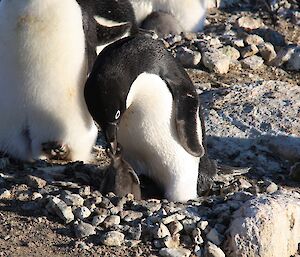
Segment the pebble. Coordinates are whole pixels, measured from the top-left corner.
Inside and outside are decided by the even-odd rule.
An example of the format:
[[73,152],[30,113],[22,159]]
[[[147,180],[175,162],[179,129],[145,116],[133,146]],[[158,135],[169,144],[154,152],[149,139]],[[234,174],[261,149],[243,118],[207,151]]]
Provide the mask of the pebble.
[[127,234],[129,238],[129,239],[134,240],[140,240],[142,233],[142,228],[141,224],[139,224],[135,227],[131,227],[127,230]]
[[203,231],[207,228],[208,224],[208,221],[203,221],[205,220],[198,222],[197,227],[201,229]]
[[27,175],[25,179],[25,182],[27,185],[36,189],[39,189],[44,188],[47,184],[47,182],[45,180],[35,176],[31,175]]
[[128,210],[124,211],[121,211],[120,214],[121,219],[122,219],[127,222],[131,222],[142,218],[143,217],[143,213],[141,212],[134,211]]
[[93,226],[97,226],[99,225],[105,220],[107,216],[105,215],[98,215],[94,216],[92,220],[92,224]]
[[258,44],[259,53],[266,62],[269,63],[276,58],[277,55],[275,51],[274,47],[271,43],[265,42],[267,43],[263,43],[259,45]]
[[248,69],[256,70],[262,67],[264,62],[262,58],[258,56],[254,55],[255,56],[251,56],[246,58],[242,60],[241,61],[242,67]]
[[273,182],[269,182],[266,188],[266,192],[270,194],[271,194],[277,191],[278,190],[278,186]]
[[101,239],[102,244],[106,245],[107,246],[120,246],[124,243],[125,237],[126,236],[122,233],[117,231],[111,231],[107,232],[102,235],[100,241]]
[[84,202],[84,199],[78,194],[74,194],[66,193],[61,196],[61,200],[63,200],[67,205],[72,206],[83,206]]
[[244,41],[243,39],[233,39],[231,42],[232,45],[238,48],[241,48],[245,46]]
[[48,204],[46,205],[46,209],[51,212],[54,213],[60,217],[65,223],[69,223],[74,220],[74,215],[70,206],[67,206],[67,204],[58,198],[56,197],[51,196],[48,200]]
[[225,257],[225,253],[217,246],[214,244],[210,242],[207,242],[207,244],[205,248],[205,251],[204,256],[207,257]]
[[233,47],[228,45],[229,46],[225,46],[219,49],[223,52],[222,53],[231,58],[231,60],[238,60],[240,57],[240,53],[237,49]]
[[104,221],[102,222],[102,226],[105,228],[109,228],[113,226],[118,225],[120,224],[121,220],[120,216],[116,215],[112,215],[107,217],[106,217]]
[[250,183],[246,180],[242,178],[241,177],[238,181],[240,189],[247,189],[253,186],[252,185],[251,183]]
[[169,223],[168,224],[167,226],[171,234],[172,235],[176,234],[183,230],[183,226],[179,221],[175,220],[176,221],[173,221]]
[[217,230],[214,228],[209,231],[209,232],[206,236],[207,239],[213,243],[218,246],[221,245],[224,239],[222,238],[223,236],[219,234]]
[[172,222],[177,221],[183,220],[185,217],[185,215],[177,213],[172,215],[171,215],[164,218],[162,218],[162,222],[166,225]]
[[187,249],[181,248],[163,248],[159,251],[159,255],[163,257],[189,257],[191,255],[191,251]]
[[251,34],[247,36],[244,40],[244,42],[248,45],[253,45],[257,46],[263,43],[264,43],[264,42],[263,38],[255,34]]
[[246,46],[240,50],[241,56],[242,58],[246,58],[254,55],[258,53],[259,51],[257,47],[258,46],[251,44],[253,45]]
[[37,192],[33,192],[31,200],[33,201],[43,199],[43,195]]
[[91,212],[87,207],[83,206],[84,207],[79,207],[75,209],[74,214],[77,219],[83,220],[87,218],[91,215]]
[[237,26],[246,30],[247,31],[248,31],[252,30],[257,29],[263,26],[263,22],[259,19],[255,19],[251,17],[242,17],[237,20]]
[[83,186],[79,188],[79,195],[84,196],[82,197],[89,196],[91,194],[91,190],[90,186]]
[[220,51],[216,51],[212,52],[204,52],[202,58],[203,65],[207,68],[212,72],[214,72],[218,74],[224,74],[228,73],[231,59]]
[[153,237],[157,239],[163,238],[167,236],[171,236],[170,232],[166,226],[162,223],[159,224],[159,225],[155,227],[152,233],[153,233]]
[[74,228],[75,236],[78,238],[82,238],[87,237],[93,235],[97,234],[96,233],[95,227],[88,223],[86,223],[82,221],[78,222],[75,222],[74,224]]
[[178,49],[177,48],[176,57],[181,63],[184,67],[190,67],[190,68],[198,66],[201,60],[201,53],[197,51],[194,51],[185,47],[180,47]]
[[195,243],[199,245],[203,244],[204,242],[204,241],[201,235],[201,231],[200,228],[197,228],[193,230],[192,233],[193,238]]
[[172,248],[178,248],[180,244],[180,234],[175,234],[171,236],[167,236],[161,240],[163,240],[163,247]]
[[182,224],[186,233],[190,234],[196,227],[197,226],[197,222],[195,220],[191,219],[186,219],[182,221]]
[[0,191],[0,199],[5,200],[10,198],[11,196],[11,192],[8,190],[4,188],[1,188]]

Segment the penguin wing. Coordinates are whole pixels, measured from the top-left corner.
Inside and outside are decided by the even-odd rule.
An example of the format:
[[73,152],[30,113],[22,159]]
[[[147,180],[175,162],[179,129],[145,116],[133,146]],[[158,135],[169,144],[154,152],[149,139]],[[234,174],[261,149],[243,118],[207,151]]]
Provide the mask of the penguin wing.
[[175,79],[166,78],[165,80],[172,94],[173,98],[175,114],[175,121],[178,138],[180,143],[185,150],[192,155],[198,157],[202,157],[204,154],[204,148],[202,142],[202,136],[199,137],[198,133],[201,133],[201,124],[199,124],[200,120],[198,116],[200,103],[196,91],[191,88],[191,82],[185,79],[173,78]]

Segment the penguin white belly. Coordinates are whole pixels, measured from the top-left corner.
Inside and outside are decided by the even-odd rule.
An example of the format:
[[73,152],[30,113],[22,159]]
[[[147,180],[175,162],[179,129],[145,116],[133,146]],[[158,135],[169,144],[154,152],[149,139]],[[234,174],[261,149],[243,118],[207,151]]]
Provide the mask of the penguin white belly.
[[123,115],[120,124],[118,134],[118,139],[123,147],[125,156],[137,172],[145,173],[151,177],[162,186],[165,191],[165,195],[169,200],[176,201],[186,201],[197,197],[197,183],[199,162],[200,158],[191,155],[180,145],[175,127],[173,98],[165,82],[159,76],[152,74],[143,73],[137,77],[132,85],[127,98],[127,109]]
[[185,31],[191,31],[195,32],[199,31],[203,29],[206,16],[206,11],[207,7],[206,0],[185,0],[183,4],[182,0],[130,0],[134,9],[137,21],[139,24],[151,13],[156,11],[160,11],[172,14],[178,21]]
[[83,30],[81,9],[75,0],[2,0],[0,6],[0,57],[1,61],[0,74],[0,108],[0,150],[5,151],[15,157],[26,160],[44,158],[41,144],[50,141],[56,141],[68,145],[70,150],[70,160],[87,160],[97,135],[97,130],[88,112],[84,99],[83,93],[87,70],[87,63],[85,51],[85,39]]

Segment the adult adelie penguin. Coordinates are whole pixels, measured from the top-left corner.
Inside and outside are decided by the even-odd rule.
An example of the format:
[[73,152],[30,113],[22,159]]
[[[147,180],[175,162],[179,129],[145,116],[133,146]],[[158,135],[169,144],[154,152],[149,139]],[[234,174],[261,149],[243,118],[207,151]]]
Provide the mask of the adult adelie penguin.
[[[44,149],[49,146],[58,152],[66,150],[61,156],[71,160],[81,160],[85,161],[89,159],[91,149],[96,139],[97,129],[87,109],[83,95],[84,85],[88,72],[88,66],[92,66],[96,56],[95,48],[99,45],[109,43],[122,37],[130,29],[123,24],[114,30],[99,23],[100,18],[110,16],[114,19],[114,11],[123,12],[107,0],[28,0],[24,1],[16,0],[1,0],[0,5],[0,99],[0,151],[5,152],[13,157],[24,160],[31,160],[43,158],[53,158],[49,155],[52,149]],[[132,9],[130,17],[134,17]],[[119,2],[126,2],[126,0],[119,0]],[[114,3],[118,1],[110,1]]]
[[[101,127],[113,151],[116,147],[117,139],[124,148],[125,159],[130,163],[137,172],[141,172],[153,178],[163,189],[167,198],[174,201],[184,201],[197,197],[197,183],[199,163],[200,158],[205,154],[202,139],[203,133],[199,113],[199,100],[194,87],[185,71],[167,51],[159,41],[154,40],[149,36],[139,35],[122,39],[105,48],[100,54],[86,83],[85,90],[85,99],[89,110],[94,119]],[[214,175],[207,172],[203,177],[208,177]]]
[[[207,6],[207,0],[184,0],[186,1],[178,0],[130,0],[133,7],[138,24],[141,25],[144,20],[150,15],[155,12],[159,13],[164,12],[173,16],[178,22],[178,27],[181,27],[183,32],[186,31],[196,32],[203,29],[206,16]],[[160,21],[160,19],[156,19],[156,23]],[[157,24],[158,30],[160,25],[161,24]]]

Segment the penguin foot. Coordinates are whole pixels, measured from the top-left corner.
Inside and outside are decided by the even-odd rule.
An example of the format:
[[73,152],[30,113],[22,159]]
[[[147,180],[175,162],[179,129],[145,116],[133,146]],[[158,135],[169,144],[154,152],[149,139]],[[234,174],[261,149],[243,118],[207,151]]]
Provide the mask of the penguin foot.
[[63,144],[59,142],[55,141],[50,141],[52,142],[48,142],[42,143],[42,150],[47,157],[48,159],[55,160],[67,160],[70,154],[70,150],[68,145],[67,144]]

